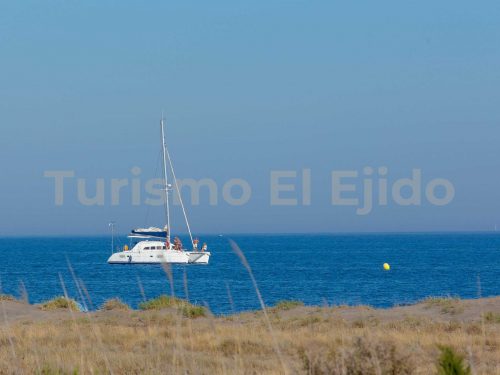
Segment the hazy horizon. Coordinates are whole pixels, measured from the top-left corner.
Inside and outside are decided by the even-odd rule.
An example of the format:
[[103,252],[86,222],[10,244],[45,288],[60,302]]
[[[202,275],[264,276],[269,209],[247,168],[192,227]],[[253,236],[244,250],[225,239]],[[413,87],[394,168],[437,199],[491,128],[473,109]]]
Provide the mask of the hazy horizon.
[[[491,235],[493,234],[500,235],[499,231],[491,230],[489,231],[439,231],[391,232],[375,231],[371,232],[367,231],[361,232],[276,232],[258,232],[222,233],[207,233],[197,232],[192,234],[196,238],[203,238],[204,236],[217,237],[223,237],[229,239],[233,237],[253,235],[259,237],[278,236],[285,236],[289,237],[300,236],[330,236],[334,237],[351,236],[397,236],[440,235]],[[1,237],[8,239],[25,238],[65,238],[69,237],[86,238],[111,238],[111,231],[101,233],[89,234],[66,233],[62,235],[52,234],[28,235],[5,235]],[[114,234],[114,238],[123,238],[128,236],[131,232],[118,232]],[[186,237],[190,235],[186,232],[176,232],[175,236]]]

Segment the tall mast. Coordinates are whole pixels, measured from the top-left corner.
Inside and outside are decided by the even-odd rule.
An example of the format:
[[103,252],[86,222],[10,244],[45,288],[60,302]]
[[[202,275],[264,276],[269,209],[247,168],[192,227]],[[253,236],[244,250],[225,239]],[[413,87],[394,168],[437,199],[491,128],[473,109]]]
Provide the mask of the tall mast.
[[167,229],[167,242],[170,243],[170,235],[171,231],[170,224],[169,199],[169,188],[168,181],[167,162],[166,141],[165,137],[164,120],[162,114],[161,123],[161,138],[162,142],[163,164],[163,170],[165,186],[164,187],[165,197],[164,195],[165,203],[165,214]]

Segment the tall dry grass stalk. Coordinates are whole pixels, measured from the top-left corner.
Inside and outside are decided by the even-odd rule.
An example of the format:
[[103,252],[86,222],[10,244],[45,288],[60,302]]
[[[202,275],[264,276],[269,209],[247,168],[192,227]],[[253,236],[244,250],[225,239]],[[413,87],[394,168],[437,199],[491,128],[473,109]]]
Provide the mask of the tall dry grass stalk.
[[[243,370],[242,355],[242,343],[241,345],[242,339],[240,335],[236,336],[236,340],[237,350],[235,354],[237,366],[237,369],[239,373]],[[234,302],[230,288],[229,284],[227,282],[225,283],[229,302],[230,303],[231,311],[233,315],[235,318],[237,324],[241,326],[241,321],[237,315],[235,309]]]
[[[89,310],[89,305],[92,310],[94,305],[83,280],[78,278],[68,257],[66,256],[67,265],[80,298],[81,303],[87,313]],[[89,320],[91,329],[95,337],[98,346],[102,349],[104,349],[104,347],[99,327],[94,324],[91,313],[86,315]],[[112,368],[108,358],[105,350],[102,350],[102,354],[106,367],[108,373],[113,374]],[[66,300],[68,299],[68,295],[62,279],[61,274],[59,274],[63,288]],[[81,371],[84,371],[83,367]]]
[[[175,331],[176,335],[173,339],[173,359],[172,359],[174,367],[174,371],[178,371],[177,370],[179,363],[184,361],[183,355],[182,351],[177,349],[177,338],[179,334],[179,327],[180,323],[179,316],[179,312],[177,311],[174,316],[175,316],[175,323],[176,329]],[[166,263],[161,263],[162,267],[167,277],[170,287],[171,297],[175,297],[175,292],[173,274],[170,264]]]
[[[101,355],[104,360],[105,365],[108,373],[113,375],[113,370],[103,343],[103,339],[99,325],[95,324],[92,314],[87,313],[86,316],[89,320],[91,329],[97,342],[97,346],[99,347]],[[84,301],[85,299],[83,295],[87,296],[87,301],[90,306],[93,306],[92,300],[84,283],[81,279],[76,278],[76,275],[74,275],[75,279],[75,283],[79,285],[80,290],[84,293],[81,294]]]
[[89,309],[87,305],[85,297],[83,296],[83,292],[81,288],[80,283],[71,264],[68,257],[66,255],[66,262],[74,283],[77,290],[78,295],[80,299],[80,301],[86,312]]
[[[17,356],[15,348],[13,341],[13,336],[12,336],[9,323],[7,319],[7,315],[5,306],[5,302],[3,298],[1,299],[2,311],[3,318],[4,320],[3,329],[7,337],[9,343],[9,347],[11,351],[12,359],[16,364],[17,362]],[[3,289],[1,279],[0,280],[0,293],[4,293],[2,291]]]
[[[152,323],[150,315],[146,315],[146,329],[148,340],[148,345],[150,354],[153,359],[154,357],[154,363],[157,364],[160,362],[158,355],[155,355],[154,352],[153,345],[154,347],[153,340],[152,327]],[[137,276],[137,281],[140,293],[144,302],[148,301],[147,300],[142,282],[139,276]]]
[[[78,334],[80,343],[80,365],[81,371],[84,371],[85,367],[84,362],[84,352],[83,347],[84,349],[83,337],[80,332],[80,328],[76,321],[75,314],[72,308],[68,308],[69,313],[70,313],[73,324],[75,330]],[[70,299],[61,273],[58,273],[59,277],[62,289],[63,289],[64,296],[68,302]]]
[[[185,298],[186,301],[189,302],[189,290],[188,283],[187,272],[186,268],[184,268],[183,273],[183,279]],[[187,323],[188,331],[189,347],[189,351],[192,351],[194,346],[193,339],[193,332],[192,327],[191,320],[188,320]],[[192,370],[190,364],[192,363],[188,359],[188,366],[190,373]]]
[[29,298],[27,290],[25,285],[23,281],[21,280],[19,283],[20,300],[24,302],[25,303],[29,303]]
[[267,326],[273,342],[275,350],[282,367],[282,369],[285,374],[289,372],[283,358],[283,356],[270,321],[265,304],[257,284],[257,282],[253,274],[253,272],[243,252],[234,240],[230,240],[230,244],[233,251],[240,259],[240,260],[247,271],[252,281],[253,286],[255,290],[263,312]]
[[169,263],[162,263],[161,265],[167,277],[170,287],[170,292],[172,297],[175,297],[175,292],[173,275],[172,268]]

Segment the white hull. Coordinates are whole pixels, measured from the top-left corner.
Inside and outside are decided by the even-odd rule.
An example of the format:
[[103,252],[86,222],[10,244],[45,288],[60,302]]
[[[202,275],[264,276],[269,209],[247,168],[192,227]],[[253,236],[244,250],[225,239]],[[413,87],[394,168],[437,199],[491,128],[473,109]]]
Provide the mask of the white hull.
[[209,252],[189,251],[191,252],[187,252],[189,255],[189,263],[192,264],[208,264],[209,262],[210,257],[211,253]]
[[209,264],[210,252],[175,250],[172,248],[167,249],[164,243],[155,241],[140,241],[133,249],[112,254],[108,260],[108,263],[113,264],[159,264],[163,263],[180,264]]
[[149,250],[147,251],[126,251],[115,253],[108,259],[108,263],[113,264],[148,264],[171,263],[185,264],[189,263],[189,256],[186,252],[173,250]]

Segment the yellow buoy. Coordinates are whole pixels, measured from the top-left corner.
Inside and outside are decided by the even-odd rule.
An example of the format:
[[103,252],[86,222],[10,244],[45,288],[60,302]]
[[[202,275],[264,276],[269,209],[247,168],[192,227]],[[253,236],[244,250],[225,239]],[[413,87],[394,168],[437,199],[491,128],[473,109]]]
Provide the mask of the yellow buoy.
[[384,270],[389,271],[390,269],[390,265],[388,263],[384,263],[383,266]]

